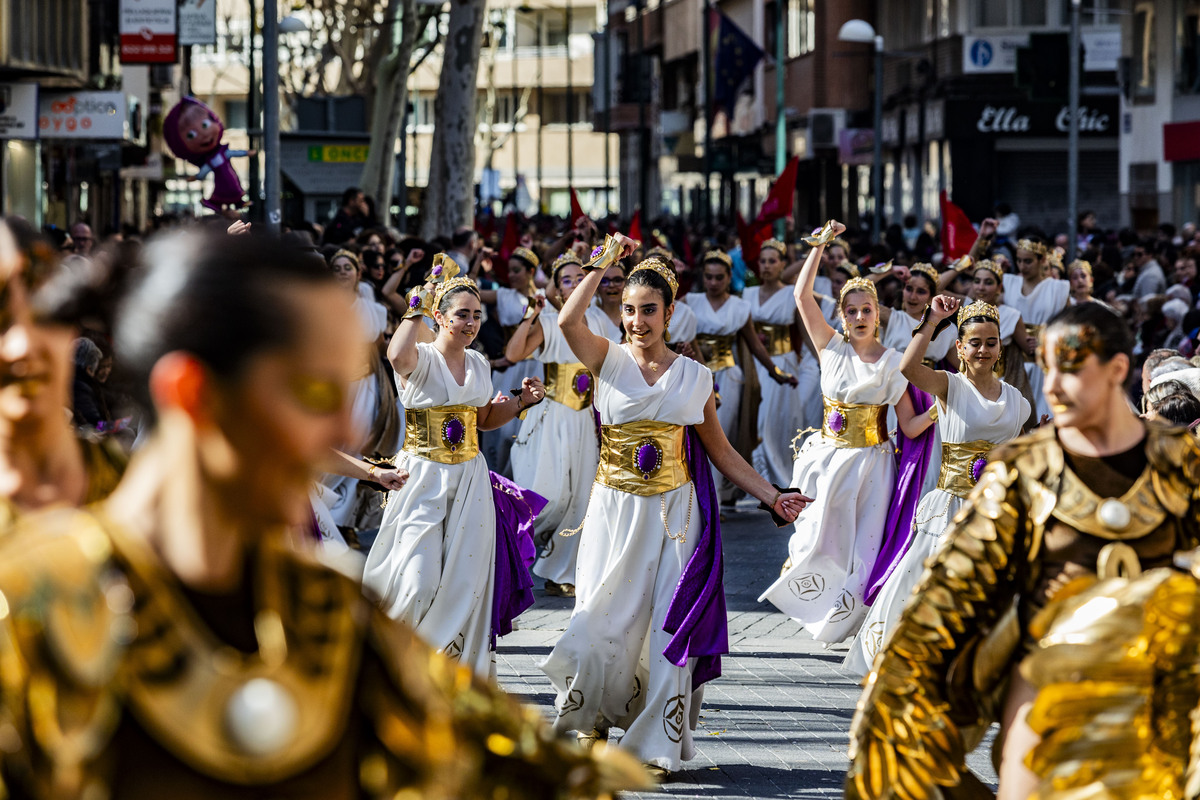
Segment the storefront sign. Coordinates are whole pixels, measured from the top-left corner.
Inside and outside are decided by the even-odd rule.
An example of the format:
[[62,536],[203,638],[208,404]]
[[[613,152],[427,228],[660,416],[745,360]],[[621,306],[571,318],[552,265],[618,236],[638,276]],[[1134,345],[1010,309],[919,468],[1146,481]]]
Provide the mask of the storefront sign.
[[38,85],[33,83],[0,83],[0,139],[38,139]]
[[[946,135],[951,138],[969,138],[1011,136],[1026,137],[1066,137],[1070,123],[1070,111],[1067,105],[1052,103],[1038,103],[1023,100],[971,101],[948,103],[945,118]],[[1118,103],[1116,97],[1087,97],[1078,108],[1079,130],[1082,137],[1114,137],[1118,135]]]
[[125,140],[132,139],[135,133],[130,118],[131,106],[125,94],[117,92],[81,91],[66,93],[42,93],[39,102],[38,127],[42,138],[52,139]]
[[179,46],[206,45],[213,45],[217,44],[216,19],[216,0],[183,0],[178,9]]
[[[161,63],[175,63],[177,59],[177,0],[120,0],[119,32],[120,36],[120,62],[128,64]],[[206,1],[215,4],[215,0]]]
[[[963,37],[963,72],[967,74],[994,73],[1014,73],[1016,65],[1016,53],[1018,49],[1029,45],[1029,33],[1000,33],[987,35],[968,35]],[[1083,31],[1081,35],[1085,55],[1083,66],[1085,72],[1115,71],[1121,52],[1120,28]]]
[[307,161],[312,162],[339,163],[366,163],[369,149],[367,145],[312,145],[307,148]]

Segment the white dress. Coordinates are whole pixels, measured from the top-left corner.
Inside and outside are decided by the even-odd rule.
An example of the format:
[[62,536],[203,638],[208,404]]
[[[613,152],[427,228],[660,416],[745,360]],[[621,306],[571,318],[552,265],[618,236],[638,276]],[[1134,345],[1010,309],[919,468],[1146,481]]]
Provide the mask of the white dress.
[[[714,371],[714,382],[721,399],[717,412],[718,419],[727,439],[736,446],[744,376],[741,365],[737,363],[738,349],[737,335],[750,318],[750,305],[737,295],[730,295],[718,310],[714,310],[705,293],[693,293],[685,296],[685,301],[695,313],[697,324],[697,335],[734,336],[733,349],[735,365]],[[731,499],[733,487],[723,475],[714,469],[714,475],[721,500],[725,501]]]
[[[767,374],[766,368],[756,362],[756,368],[761,390],[761,400],[758,411],[757,430],[759,442],[752,455],[752,461],[756,471],[776,485],[787,486],[791,478],[793,463],[792,440],[805,425],[800,392],[789,384],[780,384]],[[760,286],[746,288],[742,297],[751,308],[751,317],[755,322],[779,326],[790,326],[795,322],[797,313],[793,293],[786,286],[778,290],[764,303],[760,303]],[[771,356],[773,363],[784,372],[800,376],[800,353],[791,351],[780,355]],[[819,380],[819,374],[807,376],[812,380]],[[816,423],[820,423],[819,412]]]
[[[487,462],[481,453],[462,464],[443,464],[401,450],[396,464],[411,474],[404,488],[390,492],[378,535],[367,557],[363,579],[364,587],[390,617],[406,622],[431,646],[455,658],[484,678],[494,675],[494,661],[489,646],[494,585],[496,534],[495,512]],[[407,379],[396,377],[400,395],[406,409],[423,409],[450,405],[485,406],[492,396],[489,361],[481,352],[466,350],[466,377],[462,386],[456,382],[440,352],[431,343],[419,343],[417,366]]]
[[[688,530],[682,542],[664,534],[664,519],[673,534],[683,529],[691,507],[693,529],[698,525],[699,509],[692,481],[661,495],[639,496],[595,483],[581,534],[576,575],[576,605],[566,630],[542,666],[555,688],[556,731],[592,731],[599,718],[626,730],[620,744],[642,761],[674,771],[694,755],[693,736],[703,692],[692,688],[693,658],[686,667],[676,667],[661,654],[672,637],[660,629],[680,578],[696,545],[699,530]],[[626,346],[610,346],[598,379],[594,402],[605,425],[648,420],[692,426],[702,422],[705,404],[712,391],[712,373],[691,358],[677,358],[652,387],[647,384]]]
[[[950,521],[965,503],[965,499],[936,488],[923,496],[914,517],[914,535],[911,545],[875,599],[843,665],[857,675],[866,675],[879,649],[893,628],[925,569],[925,562],[935,551]],[[1029,403],[1015,387],[1003,382],[1001,396],[995,401],[988,400],[961,374],[948,372],[947,403],[938,402],[939,412],[938,426],[945,442],[958,443],[982,440],[998,445],[1018,436],[1030,410]]]
[[[527,412],[511,451],[511,458],[515,482],[545,498],[548,502],[535,521],[535,535],[542,546],[533,573],[558,584],[574,584],[578,536],[558,537],[558,531],[579,526],[586,510],[589,489],[595,477],[598,459],[598,442],[592,406],[576,410],[554,400],[547,399]],[[558,326],[559,313],[548,307],[538,316],[544,339],[533,357],[542,363],[570,364],[578,361]],[[599,310],[588,309],[585,318],[589,330],[602,336]]]
[[[1005,274],[1003,278],[1004,304],[1016,308],[1026,325],[1044,325],[1067,306],[1070,295],[1070,284],[1067,280],[1047,278],[1042,280],[1028,296],[1023,294],[1024,280],[1020,275]],[[1036,363],[1028,362],[1025,366],[1037,407],[1037,418],[1053,414],[1043,392],[1044,375]]]
[[670,339],[670,344],[674,345],[694,340],[697,332],[697,320],[695,312],[684,302],[674,303],[674,310],[669,327]]
[[[872,568],[881,544],[897,471],[890,439],[874,447],[849,448],[837,447],[819,432],[809,435],[798,453],[790,486],[815,499],[798,518],[789,545],[790,568],[758,599],[767,599],[806,628],[816,640],[828,643],[843,641],[856,631],[867,610],[862,602]],[[851,344],[834,335],[821,355],[821,385],[824,396],[848,404],[896,405],[904,394],[908,383],[900,372],[901,353],[888,348],[876,363],[867,363],[858,358]]]
[[[484,432],[481,438],[481,445],[489,464],[497,473],[512,475],[511,448],[522,421],[516,417],[496,430]],[[523,379],[527,377],[543,377],[539,361],[529,358],[501,370],[492,371],[493,391],[512,397],[510,391],[521,387]],[[511,329],[520,324],[530,299],[519,291],[506,287],[498,287],[497,292],[496,310],[499,324],[506,329]]]
[[599,321],[601,328],[601,335],[610,341],[618,344],[623,341],[624,334],[620,326],[614,323],[603,310],[598,299],[588,308],[589,320],[593,314]]

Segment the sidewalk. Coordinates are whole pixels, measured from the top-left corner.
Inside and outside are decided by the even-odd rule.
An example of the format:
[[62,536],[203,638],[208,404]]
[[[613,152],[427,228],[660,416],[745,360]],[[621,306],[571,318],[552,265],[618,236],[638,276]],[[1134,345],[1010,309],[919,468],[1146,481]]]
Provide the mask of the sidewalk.
[[[757,594],[777,576],[791,529],[775,529],[764,511],[729,515],[723,529],[731,653],[723,659],[723,677],[706,686],[704,706],[696,735],[697,757],[663,786],[664,791],[678,798],[840,798],[847,763],[848,730],[859,693],[858,680],[840,670],[846,646],[826,650],[771,605],[756,603]],[[519,630],[500,640],[497,662],[500,685],[550,714],[553,697],[547,679],[537,667],[565,629],[573,600],[542,597],[539,588],[537,604],[518,619]],[[984,780],[996,780],[982,747],[969,762]]]

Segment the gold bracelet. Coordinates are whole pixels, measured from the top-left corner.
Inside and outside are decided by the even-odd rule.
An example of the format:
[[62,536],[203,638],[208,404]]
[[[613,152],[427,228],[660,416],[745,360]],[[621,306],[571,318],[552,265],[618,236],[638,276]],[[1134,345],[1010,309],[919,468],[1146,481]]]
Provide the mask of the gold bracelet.
[[775,495],[769,505],[773,509],[783,493],[781,491],[777,490]]
[[369,478],[374,479],[378,477],[378,465],[373,464],[369,464],[367,472]]
[[936,400],[927,413],[932,422],[937,422],[939,415]]

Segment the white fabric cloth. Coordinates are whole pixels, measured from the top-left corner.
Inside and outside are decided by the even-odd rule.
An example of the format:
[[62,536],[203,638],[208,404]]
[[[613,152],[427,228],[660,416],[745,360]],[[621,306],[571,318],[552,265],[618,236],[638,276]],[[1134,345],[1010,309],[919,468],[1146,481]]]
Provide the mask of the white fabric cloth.
[[588,309],[589,320],[593,316],[598,320],[601,327],[602,335],[610,341],[618,344],[622,342],[624,335],[619,324],[614,324],[607,314],[603,310],[599,303],[598,297]]
[[[906,311],[892,310],[881,341],[884,346],[895,349],[902,354],[911,342],[913,337],[913,332],[921,318],[910,316]],[[925,358],[940,362],[953,348],[957,333],[954,326],[949,326],[932,341],[926,351]]]
[[[837,448],[817,431],[808,437],[798,453],[790,485],[815,500],[798,518],[789,545],[790,568],[758,598],[767,599],[806,628],[816,640],[828,643],[843,641],[856,631],[866,612],[863,599],[869,575],[879,550],[895,481],[896,468],[890,439],[875,447]],[[862,362],[849,342],[834,336],[821,354],[821,388],[826,397],[850,404],[896,405],[908,385],[900,371],[901,353],[888,349],[875,363]]]
[[[1048,278],[1043,280],[1027,295],[1023,294],[1024,280],[1020,275],[1005,274],[1003,278],[1004,304],[1012,306],[1019,311],[1026,325],[1044,325],[1067,305],[1070,295],[1070,283],[1066,280]],[[1038,418],[1053,415],[1043,391],[1044,375],[1035,362],[1024,364],[1036,404]]]
[[999,325],[1001,338],[1001,345],[1006,346],[1010,344],[1018,322],[1021,318],[1020,312],[1015,308],[1008,305],[1002,304],[997,307],[1000,319]]
[[[966,500],[936,488],[923,496],[914,517],[914,533],[910,546],[874,601],[861,628],[850,648],[844,666],[855,674],[864,675],[868,672],[882,644],[896,624],[904,607],[924,572],[926,560],[934,553],[950,521],[964,504]],[[945,442],[958,443],[982,440],[999,445],[1021,434],[1022,425],[1030,411],[1029,403],[1014,386],[1003,383],[1000,397],[994,401],[988,400],[962,374],[948,373],[947,403],[938,402],[939,414],[938,426]]]
[[[484,678],[494,676],[494,660],[489,648],[496,540],[495,515],[487,463],[481,454],[462,464],[442,464],[401,451],[397,464],[411,473],[405,488],[389,493],[380,531],[368,555],[363,578],[364,588],[390,617],[409,623],[431,646],[455,658]],[[451,405],[486,406],[492,395],[489,362],[482,353],[466,350],[466,376],[462,386],[456,382],[440,352],[430,343],[418,343],[418,364],[407,379],[396,376],[401,399],[407,409],[422,409]]]
[[[576,604],[567,629],[542,665],[555,689],[556,731],[590,731],[597,723],[614,724],[626,730],[620,744],[641,760],[675,771],[694,755],[693,734],[703,693],[692,689],[693,662],[678,668],[661,655],[671,637],[662,630],[666,610],[695,545],[697,533],[689,529],[681,540],[665,535],[664,523],[673,534],[684,530],[690,507],[695,527],[699,511],[692,482],[660,495],[638,496],[595,483],[580,538],[576,583]],[[704,405],[712,391],[712,373],[694,360],[678,357],[652,387],[647,384],[626,346],[610,346],[598,379],[594,401],[605,425],[648,420],[691,426],[703,421]]]
[[[561,537],[556,534],[565,528],[574,528],[580,524],[586,511],[589,490],[595,477],[598,460],[598,446],[594,415],[591,407],[575,410],[548,398],[527,413],[512,448],[511,457],[515,482],[545,498],[548,503],[535,520],[535,535],[541,548],[532,572],[550,581],[561,584],[574,584],[579,536]],[[558,326],[559,313],[548,307],[538,316],[544,340],[533,356],[541,364],[578,362]],[[601,324],[594,314],[586,314],[585,319],[589,330],[603,336]]]
[[677,344],[694,340],[697,332],[697,321],[696,314],[686,302],[676,302],[669,327],[671,345]]
[[[718,309],[714,310],[705,293],[692,293],[685,296],[685,301],[695,313],[697,326],[697,335],[736,335],[750,318],[750,306],[744,299],[731,294]],[[737,431],[744,377],[742,365],[738,362],[738,344],[735,338],[733,345],[735,366],[716,370],[714,374],[714,383],[722,400],[716,413],[726,438],[736,446]],[[724,476],[714,470],[714,478],[722,501],[732,499],[733,487]]]
[[[787,486],[791,478],[793,462],[792,440],[804,426],[801,394],[796,387],[776,382],[762,365],[755,363],[761,390],[761,399],[758,411],[757,430],[759,441],[752,454],[752,462],[756,470],[769,481],[780,486]],[[751,308],[751,317],[756,323],[789,326],[796,321],[797,314],[795,301],[790,287],[785,286],[769,297],[764,304],[760,299],[760,287],[756,286],[744,290],[743,299]],[[785,372],[800,377],[800,353],[793,351],[771,357],[775,365]],[[812,381],[819,381],[819,371],[814,370],[804,377]],[[815,362],[810,353],[809,360]]]
[[[521,419],[515,418],[497,429],[482,433],[481,446],[491,468],[498,473],[512,477],[511,448],[521,426]],[[544,374],[540,364],[536,359],[529,358],[501,370],[493,370],[492,375],[493,392],[499,392],[511,397],[511,391],[521,388],[524,377],[542,378]],[[529,299],[526,295],[508,287],[498,287],[497,292],[496,310],[498,323],[505,328],[513,328],[522,321]]]

